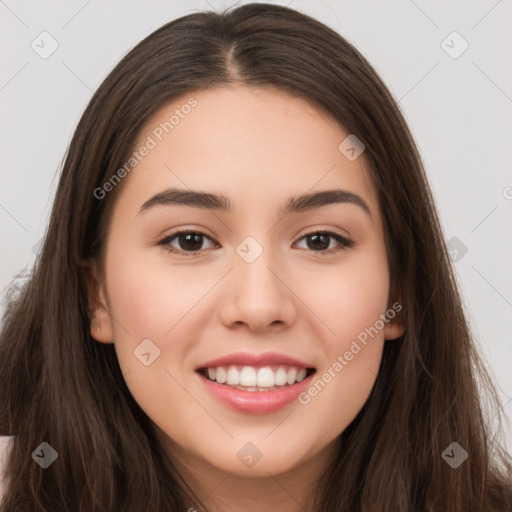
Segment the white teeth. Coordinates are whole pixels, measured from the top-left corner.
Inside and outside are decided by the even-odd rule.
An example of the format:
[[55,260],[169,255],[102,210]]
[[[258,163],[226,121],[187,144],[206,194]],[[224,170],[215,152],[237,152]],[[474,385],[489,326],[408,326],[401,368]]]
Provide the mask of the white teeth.
[[254,368],[247,366],[242,368],[240,375],[239,382],[241,386],[255,387],[257,382],[256,372]]
[[222,384],[226,383],[227,379],[227,374],[225,368],[221,367],[219,367],[215,369],[216,371],[216,381],[221,384]]
[[240,372],[234,367],[230,367],[227,372],[227,384],[230,385],[236,385],[240,384]]
[[287,385],[292,385],[305,379],[307,372],[307,368],[299,368],[291,366],[276,366],[278,365],[255,368],[250,366],[236,366],[208,368],[207,373],[209,379],[220,384],[226,384],[247,391],[263,391],[276,390]]
[[297,374],[296,379],[297,382],[301,382],[305,378],[307,371],[307,370],[303,368],[299,370]]
[[287,382],[287,373],[285,369],[281,367],[280,367],[275,374],[275,385],[285,385]]
[[267,388],[274,386],[275,382],[274,374],[271,368],[267,367],[263,367],[258,370],[257,381],[257,386]]
[[287,384],[291,385],[291,384],[295,383],[297,374],[297,369],[295,368],[291,368],[287,373]]

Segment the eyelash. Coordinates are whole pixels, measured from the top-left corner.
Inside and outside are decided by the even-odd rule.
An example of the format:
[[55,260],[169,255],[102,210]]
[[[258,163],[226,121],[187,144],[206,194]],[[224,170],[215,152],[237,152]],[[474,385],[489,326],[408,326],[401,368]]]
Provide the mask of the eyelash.
[[[168,235],[157,243],[158,246],[163,246],[168,252],[182,255],[186,257],[193,257],[198,256],[200,252],[204,251],[206,249],[202,249],[194,251],[183,251],[175,248],[169,245],[171,241],[179,235],[184,234],[195,234],[203,236],[213,241],[207,234],[199,230],[184,229],[180,229]],[[350,248],[354,246],[354,242],[332,231],[322,230],[318,231],[313,231],[302,236],[299,241],[309,236],[316,235],[326,235],[331,237],[338,241],[340,245],[336,248],[332,248],[324,251],[310,251],[317,255],[326,255],[331,254]]]

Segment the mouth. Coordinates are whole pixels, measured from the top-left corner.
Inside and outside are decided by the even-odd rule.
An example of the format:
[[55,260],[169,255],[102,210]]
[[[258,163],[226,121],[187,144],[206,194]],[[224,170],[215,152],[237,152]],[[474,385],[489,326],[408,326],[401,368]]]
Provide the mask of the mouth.
[[296,384],[300,383],[312,375],[316,372],[315,368],[309,368],[293,365],[281,364],[283,365],[268,365],[262,366],[234,365],[201,367],[197,371],[203,378],[220,385],[242,391],[251,392],[270,392],[292,387]]
[[261,415],[273,413],[293,403],[297,398],[311,383],[312,377],[316,372],[316,368],[309,364],[283,354],[273,353],[256,354],[241,352],[205,362],[195,370],[206,392],[218,403],[223,406],[240,413]]

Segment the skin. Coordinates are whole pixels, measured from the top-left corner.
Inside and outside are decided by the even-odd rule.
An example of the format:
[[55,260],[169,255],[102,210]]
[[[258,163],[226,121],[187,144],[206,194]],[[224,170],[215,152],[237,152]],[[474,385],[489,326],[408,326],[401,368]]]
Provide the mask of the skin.
[[[125,177],[114,207],[111,228],[105,247],[103,266],[94,273],[97,285],[92,287],[96,312],[91,324],[91,335],[100,343],[114,343],[126,383],[138,404],[153,421],[163,445],[199,495],[213,511],[311,510],[310,496],[321,473],[337,451],[337,437],[351,423],[368,398],[377,375],[385,339],[396,339],[404,330],[397,322],[389,322],[306,406],[295,401],[275,413],[258,415],[235,412],[214,399],[203,387],[194,369],[203,362],[239,351],[258,353],[273,351],[307,361],[322,375],[350,346],[353,340],[391,306],[389,272],[377,195],[362,156],[350,162],[337,148],[349,134],[311,104],[270,87],[232,86],[194,93],[198,105]],[[225,194],[236,208],[234,213],[207,210],[181,205],[156,206],[138,214],[140,208],[150,197],[170,186]],[[359,206],[347,203],[330,205],[304,212],[279,216],[279,208],[291,196],[342,187],[360,196],[370,208],[371,217]],[[181,226],[206,232],[201,251],[195,258],[169,252],[157,243]],[[331,230],[355,242],[352,248],[344,248],[332,237],[328,247],[341,250],[321,255],[305,234]],[[158,124],[167,120],[192,95],[186,95],[157,111],[141,131],[138,147]],[[235,250],[248,235],[253,237],[264,251],[253,263],[246,263]],[[159,348],[160,356],[146,367],[134,355],[135,348],[147,337]],[[250,468],[241,463],[236,453],[249,441],[263,454],[260,460]],[[171,244],[177,251],[184,250],[177,237]]]

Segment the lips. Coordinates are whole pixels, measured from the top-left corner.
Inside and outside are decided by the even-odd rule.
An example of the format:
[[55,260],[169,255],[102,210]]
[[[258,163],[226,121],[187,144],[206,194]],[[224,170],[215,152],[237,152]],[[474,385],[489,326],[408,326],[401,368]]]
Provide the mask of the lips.
[[206,362],[200,366],[196,370],[206,388],[210,393],[224,404],[241,412],[256,413],[268,413],[279,409],[294,400],[307,384],[315,370],[313,366],[292,357],[276,353],[257,354],[245,353],[238,353]]
[[303,362],[298,359],[282,354],[271,352],[260,354],[255,354],[244,352],[236,353],[206,362],[196,369],[234,365],[260,367],[262,366],[279,365],[283,365],[294,366],[300,368],[312,368],[313,366]]

